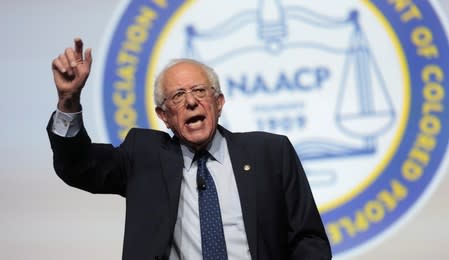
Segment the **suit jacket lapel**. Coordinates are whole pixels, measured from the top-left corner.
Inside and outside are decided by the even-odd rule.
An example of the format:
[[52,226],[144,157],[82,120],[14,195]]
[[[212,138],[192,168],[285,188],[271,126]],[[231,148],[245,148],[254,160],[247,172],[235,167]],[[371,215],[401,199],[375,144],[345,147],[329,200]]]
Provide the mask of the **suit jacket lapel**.
[[[170,212],[170,227],[174,228],[176,221],[179,202],[180,192],[183,170],[183,164],[182,153],[179,145],[177,141],[170,140],[167,145],[162,148],[160,154],[161,163],[162,167],[162,172],[166,187],[167,187],[169,208]],[[173,233],[173,230],[170,231]]]
[[228,148],[239,194],[245,228],[252,259],[257,259],[257,207],[256,203],[257,199],[256,194],[256,190],[255,161],[251,158],[250,153],[242,143],[235,140],[236,136],[222,127],[218,128],[227,140]]
[[[236,142],[235,137],[232,133],[220,126],[219,129],[227,140],[228,148],[239,194],[246,234],[252,259],[257,259],[257,220],[256,189],[255,162],[250,156],[250,151],[247,151],[241,142]],[[167,188],[170,213],[170,226],[174,228],[176,221],[179,202],[183,165],[182,154],[178,141],[169,141],[163,148],[160,153],[163,177]]]

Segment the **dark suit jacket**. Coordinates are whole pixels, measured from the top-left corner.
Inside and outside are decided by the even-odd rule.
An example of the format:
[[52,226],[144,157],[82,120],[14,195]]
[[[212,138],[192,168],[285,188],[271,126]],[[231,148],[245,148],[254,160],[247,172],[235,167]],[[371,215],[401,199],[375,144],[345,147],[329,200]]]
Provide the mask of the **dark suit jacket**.
[[[59,177],[70,185],[94,193],[105,193],[120,194],[126,198],[126,217],[123,254],[123,259],[166,259],[170,251],[177,214],[183,168],[183,161],[180,146],[176,139],[163,132],[145,129],[132,129],[118,149],[108,144],[92,144],[84,128],[74,138],[63,138],[55,135],[47,128],[54,155],[54,168]],[[262,132],[240,133],[232,133],[220,126],[219,129],[227,141],[242,208],[245,229],[252,259],[282,260],[287,259],[331,259],[330,245],[301,164],[292,145],[286,137]],[[250,171],[244,171],[244,165],[250,165]]]

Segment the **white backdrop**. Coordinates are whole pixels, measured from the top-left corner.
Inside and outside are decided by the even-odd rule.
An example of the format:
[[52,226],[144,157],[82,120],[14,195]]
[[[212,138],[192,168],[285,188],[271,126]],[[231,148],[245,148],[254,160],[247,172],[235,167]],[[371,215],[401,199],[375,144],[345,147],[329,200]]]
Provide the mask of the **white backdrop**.
[[[51,60],[67,46],[71,46],[74,36],[83,37],[86,46],[93,48],[94,60],[106,28],[110,22],[118,5],[119,0],[89,0],[67,1],[46,0],[34,1],[19,0],[11,1],[1,0],[0,11],[1,52],[0,73],[2,81],[2,101],[0,105],[5,125],[1,127],[0,172],[0,259],[121,259],[124,222],[124,200],[118,196],[94,195],[68,187],[55,175],[52,166],[51,152],[45,130],[47,121],[56,104],[56,95],[50,67]],[[432,195],[409,221],[386,239],[365,250],[357,259],[449,259],[449,228],[447,222],[449,218],[449,208],[446,201],[449,196],[449,177],[446,173]],[[88,84],[83,94],[85,123],[93,140],[103,141],[95,127],[93,86]],[[445,10],[449,14],[449,0],[440,0]],[[98,71],[93,70],[91,77],[97,77]]]

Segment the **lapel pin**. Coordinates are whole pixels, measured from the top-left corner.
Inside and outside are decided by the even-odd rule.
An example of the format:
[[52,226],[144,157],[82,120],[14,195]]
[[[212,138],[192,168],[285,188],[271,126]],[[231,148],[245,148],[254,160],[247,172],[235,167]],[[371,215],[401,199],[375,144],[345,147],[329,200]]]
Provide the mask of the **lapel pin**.
[[251,167],[249,164],[245,164],[243,168],[244,171],[250,171]]

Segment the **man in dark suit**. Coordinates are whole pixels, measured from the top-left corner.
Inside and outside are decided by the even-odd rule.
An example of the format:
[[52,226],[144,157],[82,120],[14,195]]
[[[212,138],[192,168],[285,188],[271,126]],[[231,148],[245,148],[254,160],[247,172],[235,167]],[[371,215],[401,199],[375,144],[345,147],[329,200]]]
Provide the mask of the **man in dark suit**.
[[174,134],[171,138],[167,133],[146,129],[132,129],[119,147],[115,148],[109,144],[96,144],[92,143],[82,123],[81,114],[80,95],[89,74],[92,61],[90,48],[83,54],[82,40],[75,38],[75,48],[70,48],[53,60],[52,67],[58,95],[58,108],[51,118],[47,128],[54,155],[54,167],[57,174],[69,185],[94,193],[106,193],[119,194],[126,198],[126,218],[123,253],[123,259],[331,259],[330,246],[304,171],[293,147],[286,137],[262,132],[232,133],[219,125],[218,120],[225,101],[215,72],[202,63],[187,59],[176,60],[166,66],[156,79],[154,92],[157,115]]

